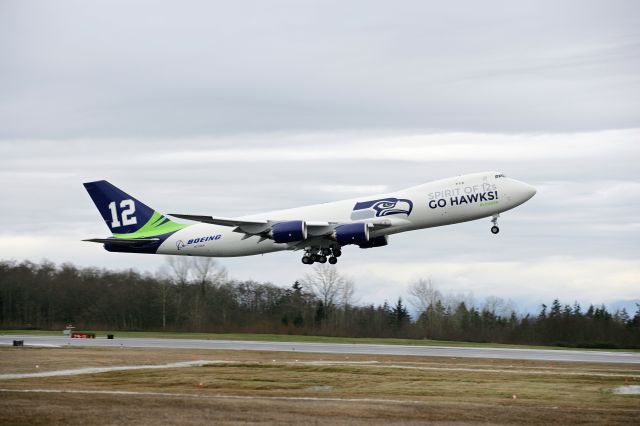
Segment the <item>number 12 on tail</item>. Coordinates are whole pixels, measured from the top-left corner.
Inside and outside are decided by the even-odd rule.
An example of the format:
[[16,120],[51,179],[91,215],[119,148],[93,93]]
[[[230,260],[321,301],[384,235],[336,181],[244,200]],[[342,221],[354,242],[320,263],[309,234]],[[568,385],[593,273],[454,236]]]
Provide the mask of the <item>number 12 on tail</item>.
[[130,199],[126,199],[121,201],[119,206],[121,210],[121,222],[118,218],[118,213],[115,201],[112,201],[108,206],[111,212],[112,219],[111,226],[112,228],[116,228],[122,226],[134,225],[137,224],[137,220],[135,216],[133,216],[135,212],[135,203]]

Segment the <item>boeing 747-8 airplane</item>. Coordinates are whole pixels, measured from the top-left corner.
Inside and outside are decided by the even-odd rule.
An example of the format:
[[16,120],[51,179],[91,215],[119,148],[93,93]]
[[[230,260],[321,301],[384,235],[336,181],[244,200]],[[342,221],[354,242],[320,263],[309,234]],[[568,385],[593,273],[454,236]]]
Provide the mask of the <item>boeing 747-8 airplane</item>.
[[199,222],[195,224],[177,223],[132,197],[106,181],[89,182],[84,185],[112,233],[112,237],[84,240],[103,244],[107,251],[120,252],[219,257],[246,256],[285,250],[303,250],[303,264],[324,263],[336,264],[344,245],[355,245],[364,249],[387,246],[389,235],[404,232],[491,217],[491,232],[496,235],[499,231],[497,222],[499,214],[518,206],[534,196],[537,190],[528,184],[509,178],[498,172],[483,172],[435,181],[396,192],[235,218],[185,214],[170,214],[174,217]]

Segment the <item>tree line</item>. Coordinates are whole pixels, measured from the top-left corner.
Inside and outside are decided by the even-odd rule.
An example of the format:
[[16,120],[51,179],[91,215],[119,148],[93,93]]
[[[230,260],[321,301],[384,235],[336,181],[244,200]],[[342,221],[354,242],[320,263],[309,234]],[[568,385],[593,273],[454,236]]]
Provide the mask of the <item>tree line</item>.
[[95,268],[82,268],[67,264],[0,261],[0,328],[62,329],[69,322],[82,329],[108,330],[281,333],[355,337],[387,337],[607,348],[640,348],[640,305],[634,314],[622,309],[611,313],[604,305],[583,307],[576,303],[567,306],[556,299],[548,305],[543,304],[537,314],[518,313],[508,301],[491,296],[479,305],[469,297],[443,295],[430,280],[418,280],[410,286],[407,299],[414,308],[411,312],[403,299],[377,305],[360,303],[354,300],[354,283],[328,265],[315,265],[314,270],[286,288],[267,283],[230,279],[223,268],[211,258],[168,257],[165,265],[155,274],[143,274],[133,270],[117,271]]

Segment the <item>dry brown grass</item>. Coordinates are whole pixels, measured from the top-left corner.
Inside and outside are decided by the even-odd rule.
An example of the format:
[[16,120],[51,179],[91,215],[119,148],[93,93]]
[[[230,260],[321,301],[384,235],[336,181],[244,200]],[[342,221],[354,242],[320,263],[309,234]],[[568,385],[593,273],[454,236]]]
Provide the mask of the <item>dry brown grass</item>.
[[[0,424],[201,424],[219,422],[234,424],[261,422],[293,424],[312,423],[360,424],[365,423],[416,423],[433,422],[447,424],[468,423],[521,424],[635,424],[640,416],[640,397],[611,394],[611,388],[626,384],[640,384],[640,366],[425,357],[415,357],[197,350],[84,348],[0,348],[0,373],[29,372],[93,366],[156,364],[195,360],[226,360],[232,363],[175,369],[122,371],[80,376],[0,380],[0,388],[17,391],[38,389],[84,391],[88,393],[34,393],[0,392]],[[146,395],[95,394],[96,391],[130,391],[151,393]],[[308,362],[320,360],[337,362],[331,365],[315,365]],[[350,364],[362,361],[377,361],[373,364]],[[235,396],[245,399],[228,399]]]

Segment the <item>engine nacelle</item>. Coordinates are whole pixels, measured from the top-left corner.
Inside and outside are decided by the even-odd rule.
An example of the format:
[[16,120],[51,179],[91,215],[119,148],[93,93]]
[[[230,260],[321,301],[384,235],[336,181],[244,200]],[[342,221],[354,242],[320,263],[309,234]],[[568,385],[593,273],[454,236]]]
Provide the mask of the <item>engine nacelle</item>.
[[304,240],[307,238],[307,227],[305,221],[292,221],[280,222],[272,225],[270,234],[275,243],[286,243]]
[[369,228],[367,223],[352,223],[341,225],[335,228],[334,234],[334,238],[340,245],[357,244],[367,243],[369,240]]
[[363,249],[378,247],[380,247],[388,245],[388,237],[385,235],[381,236],[379,236],[371,239],[365,243],[359,244],[359,247]]

